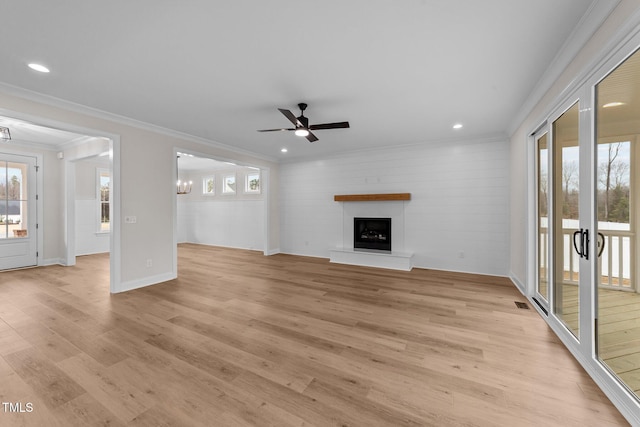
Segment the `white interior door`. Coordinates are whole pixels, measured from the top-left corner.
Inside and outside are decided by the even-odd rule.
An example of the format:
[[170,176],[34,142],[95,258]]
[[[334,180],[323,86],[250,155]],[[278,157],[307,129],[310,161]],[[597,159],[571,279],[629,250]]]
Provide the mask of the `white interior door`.
[[36,181],[37,163],[35,157],[5,154],[0,153],[0,270],[24,267],[37,265],[36,208]]

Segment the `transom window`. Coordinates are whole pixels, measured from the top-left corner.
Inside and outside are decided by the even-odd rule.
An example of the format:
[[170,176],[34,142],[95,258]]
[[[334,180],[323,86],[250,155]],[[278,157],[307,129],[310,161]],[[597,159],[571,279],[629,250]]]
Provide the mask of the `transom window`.
[[203,194],[208,195],[214,195],[215,193],[215,177],[213,176],[203,177]]
[[246,173],[245,186],[245,193],[260,193],[261,190],[260,173],[259,171],[252,172]]

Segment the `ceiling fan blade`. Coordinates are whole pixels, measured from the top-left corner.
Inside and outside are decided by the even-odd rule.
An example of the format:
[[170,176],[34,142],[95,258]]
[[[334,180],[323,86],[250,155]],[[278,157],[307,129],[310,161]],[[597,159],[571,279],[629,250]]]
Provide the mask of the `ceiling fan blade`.
[[350,127],[349,122],[345,121],[345,122],[328,123],[322,124],[316,124],[309,126],[309,129],[312,130],[333,129],[338,128],[348,128]]
[[318,140],[318,139],[313,133],[309,132],[309,133],[306,137],[306,139],[310,142],[314,142]]
[[290,121],[296,126],[299,127],[303,126],[303,125],[291,111],[279,108],[278,110]]
[[272,129],[256,130],[259,132],[264,132],[281,131],[293,131],[296,129],[292,128],[280,128],[278,129]]

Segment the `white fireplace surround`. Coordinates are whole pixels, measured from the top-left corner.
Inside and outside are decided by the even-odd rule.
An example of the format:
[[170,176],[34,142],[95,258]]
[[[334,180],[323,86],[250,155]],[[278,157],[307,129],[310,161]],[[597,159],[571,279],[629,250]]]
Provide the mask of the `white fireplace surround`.
[[[343,208],[342,240],[335,249],[330,250],[330,261],[336,263],[404,270],[408,271],[412,269],[413,254],[405,251],[405,205],[406,201],[375,201],[357,202],[346,201],[341,203]],[[354,217],[385,218],[391,218],[392,252],[353,249],[354,230]]]

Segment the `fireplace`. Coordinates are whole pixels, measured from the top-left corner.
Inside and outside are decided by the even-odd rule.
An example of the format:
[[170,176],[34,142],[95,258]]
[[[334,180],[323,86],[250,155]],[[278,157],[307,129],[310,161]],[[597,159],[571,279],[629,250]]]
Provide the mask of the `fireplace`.
[[364,249],[386,251],[390,252],[392,247],[391,244],[391,218],[356,218],[354,220],[354,249]]

